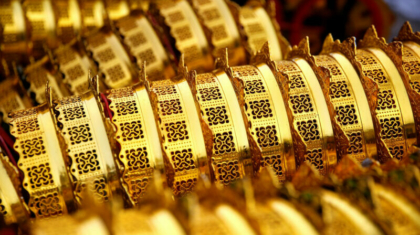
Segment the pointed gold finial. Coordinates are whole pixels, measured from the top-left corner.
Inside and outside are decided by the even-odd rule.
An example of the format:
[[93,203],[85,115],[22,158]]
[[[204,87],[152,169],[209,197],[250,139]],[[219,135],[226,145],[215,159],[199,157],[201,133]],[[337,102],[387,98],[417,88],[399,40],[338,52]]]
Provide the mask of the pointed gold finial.
[[394,38],[394,41],[412,41],[418,44],[420,44],[420,32],[413,32],[412,28],[409,22],[407,21],[406,21],[401,28],[399,32],[397,37]]
[[225,48],[224,52],[225,53],[221,52],[219,57],[217,57],[215,61],[215,65],[216,69],[221,69],[225,70],[225,69],[229,68],[228,57],[228,48]]
[[261,48],[252,59],[252,62],[255,63],[264,63],[268,64],[272,62],[270,48],[269,42],[267,41],[266,41]]
[[185,66],[185,61],[184,54],[181,54],[181,55],[178,66],[178,74],[185,76],[187,75],[188,71],[188,69],[186,65]]
[[288,58],[286,59],[290,59],[294,57],[310,58],[311,56],[310,50],[309,37],[307,36],[301,40],[298,45],[294,45],[291,52],[288,54]]
[[50,84],[49,86],[49,82],[47,79],[46,83],[45,94],[46,100],[48,104],[48,105],[50,108],[53,107],[53,99]]

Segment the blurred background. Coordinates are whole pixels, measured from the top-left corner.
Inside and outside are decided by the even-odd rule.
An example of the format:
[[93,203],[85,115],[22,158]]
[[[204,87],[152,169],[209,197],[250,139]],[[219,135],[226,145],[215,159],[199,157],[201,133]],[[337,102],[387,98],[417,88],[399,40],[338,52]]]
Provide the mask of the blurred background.
[[[400,28],[405,21],[410,21],[414,31],[420,31],[420,0],[272,0],[275,2],[277,11],[277,19],[280,25],[282,33],[289,41],[292,45],[296,45],[304,36],[309,36],[311,44],[311,53],[318,53],[321,49],[323,40],[330,32],[334,38],[342,40],[355,35],[358,39],[362,37],[365,31],[370,25],[374,24],[379,35],[386,38],[388,42],[397,35]],[[245,4],[246,0],[236,0],[241,5]]]

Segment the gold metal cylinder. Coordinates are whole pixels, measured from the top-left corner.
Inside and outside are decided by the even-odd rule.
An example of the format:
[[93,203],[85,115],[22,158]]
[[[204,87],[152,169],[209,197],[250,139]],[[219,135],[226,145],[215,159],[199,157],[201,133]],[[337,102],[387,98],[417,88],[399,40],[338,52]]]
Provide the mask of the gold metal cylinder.
[[51,3],[53,4],[53,9],[57,18],[56,20],[57,26],[57,36],[61,43],[65,44],[69,43],[79,35],[82,29],[82,18],[80,8],[77,0],[55,0]]

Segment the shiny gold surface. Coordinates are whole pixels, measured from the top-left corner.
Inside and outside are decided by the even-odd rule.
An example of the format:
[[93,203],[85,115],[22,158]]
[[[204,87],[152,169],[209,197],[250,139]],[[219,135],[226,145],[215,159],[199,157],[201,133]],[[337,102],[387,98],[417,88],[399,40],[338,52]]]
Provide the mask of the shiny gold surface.
[[81,32],[82,28],[82,21],[81,14],[77,0],[54,0],[53,3],[53,9],[56,14],[57,20],[57,36],[64,45],[72,41]]
[[216,70],[212,73],[196,74],[194,73],[189,76],[191,88],[194,92],[199,107],[206,124],[213,134],[213,139],[211,165],[212,173],[217,183],[225,185],[242,178],[246,175],[251,176],[253,173],[250,147],[248,142],[246,129],[237,98],[236,100],[234,89],[227,74],[221,70]]
[[174,68],[171,63],[169,55],[165,50],[158,35],[154,30],[151,24],[144,14],[137,13],[133,13],[129,16],[127,16],[116,21],[115,25],[123,39],[124,44],[129,48],[130,54],[134,56],[138,67],[142,67],[143,63],[147,62],[147,71],[148,77],[152,80],[160,79],[163,77],[168,79],[176,75],[175,74]]
[[208,31],[207,35],[211,35],[208,40],[212,46],[212,55],[215,57],[219,56],[223,52],[225,48],[229,48],[229,63],[234,66],[237,65],[241,65],[246,63],[246,57],[244,48],[241,42],[241,36],[235,22],[235,20],[229,9],[227,1],[221,0],[214,0],[208,1],[192,0],[191,4],[195,10],[205,30]]
[[67,174],[63,156],[50,113],[47,104],[44,104],[39,106],[21,111],[14,112],[10,114],[11,122],[10,120],[11,133],[16,138],[16,142],[14,146],[15,151],[19,154],[20,158],[18,162],[18,166],[24,175],[22,186],[28,192],[29,196],[28,206],[36,218],[46,218],[59,216],[67,213],[73,206],[73,197],[71,184]]
[[28,108],[32,106],[32,102],[27,94],[17,76],[8,76],[5,80],[0,83],[0,111],[3,115],[2,120],[8,124],[9,120],[8,114],[11,112],[21,110]]
[[120,188],[116,167],[104,123],[103,114],[98,106],[98,103],[94,89],[97,89],[91,84],[91,90],[77,96],[71,96],[61,99],[53,101],[52,108],[55,116],[57,129],[63,138],[63,146],[65,147],[68,171],[74,188],[74,194],[78,204],[83,204],[83,199],[86,193],[91,193],[96,201],[102,202],[110,200],[115,192]]
[[104,26],[107,18],[106,17],[106,12],[103,0],[84,0],[78,2],[80,8],[82,20],[83,29],[82,30],[82,35],[87,36],[92,31],[99,29]]
[[154,170],[160,171],[164,175],[164,166],[162,148],[161,150],[159,134],[156,125],[149,97],[145,88],[142,84],[138,84],[131,87],[111,90],[106,92],[106,96],[110,103],[109,107],[113,115],[110,119],[113,124],[114,139],[118,144],[118,153],[116,161],[120,169],[120,176],[122,180],[124,189],[128,196],[131,203],[135,206],[138,201],[145,193],[153,177]]
[[376,107],[376,111],[370,110],[376,113],[376,117],[379,121],[380,126],[378,130],[377,138],[382,140],[388,152],[380,152],[379,157],[379,161],[384,161],[388,158],[393,158],[400,160],[409,156],[409,149],[417,140],[413,112],[410,103],[408,95],[401,76],[397,68],[393,63],[384,50],[388,50],[386,44],[383,39],[378,38],[375,30],[372,26],[366,33],[364,37],[360,42],[357,52],[356,59],[361,65],[362,71],[364,75],[374,81],[377,85],[379,90]]
[[205,71],[210,71],[213,67],[213,60],[207,39],[202,28],[201,27],[198,19],[189,3],[185,0],[177,1],[169,0],[171,1],[164,1],[151,5],[156,9],[152,10],[161,25],[166,27],[165,29],[172,39],[177,52],[184,55],[186,65],[192,70]]
[[208,160],[212,158],[211,149],[212,135],[210,131],[204,124],[200,118],[191,90],[186,79],[187,71],[182,62],[178,72],[185,71],[176,77],[169,80],[150,81],[146,80],[146,87],[148,90],[159,132],[164,155],[166,175],[168,184],[173,190],[175,195],[181,195],[192,190],[197,182],[199,175],[202,174],[209,176]]

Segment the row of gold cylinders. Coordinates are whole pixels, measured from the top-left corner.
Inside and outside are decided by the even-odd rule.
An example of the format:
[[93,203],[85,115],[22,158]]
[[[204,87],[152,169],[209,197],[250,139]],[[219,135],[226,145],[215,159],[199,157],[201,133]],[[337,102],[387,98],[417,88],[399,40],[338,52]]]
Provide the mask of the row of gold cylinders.
[[[272,59],[267,43],[252,58],[249,65],[231,66],[227,50],[216,59],[214,72],[208,73],[189,72],[182,57],[177,75],[167,79],[149,78],[143,62],[140,74],[140,82],[132,86],[100,92],[101,77],[89,77],[90,91],[54,100],[51,81],[47,89],[46,102],[37,107],[10,114],[11,133],[16,137],[15,149],[19,154],[18,166],[23,173],[22,187],[29,193],[29,209],[37,219],[66,214],[74,208],[74,202],[82,206],[84,192],[90,191],[98,201],[107,201],[115,195],[122,193],[130,206],[139,203],[156,171],[163,173],[166,183],[177,196],[192,190],[200,175],[204,174],[218,185],[227,185],[246,176],[258,175],[264,167],[271,169],[279,182],[287,181],[304,162],[308,162],[322,175],[327,175],[342,158],[350,157],[360,162],[367,158],[385,162],[392,159],[405,162],[416,149],[417,108],[419,61],[418,37],[406,23],[395,42],[388,44],[376,35],[374,28],[370,28],[356,50],[353,38],[340,43],[327,38],[320,56],[312,56],[309,52],[309,43],[306,38],[287,55],[287,60]],[[17,193],[14,202],[23,204]],[[8,163],[8,172],[17,171]],[[12,185],[16,175],[9,173],[11,181]],[[100,37],[96,36],[91,42],[100,42]]]

